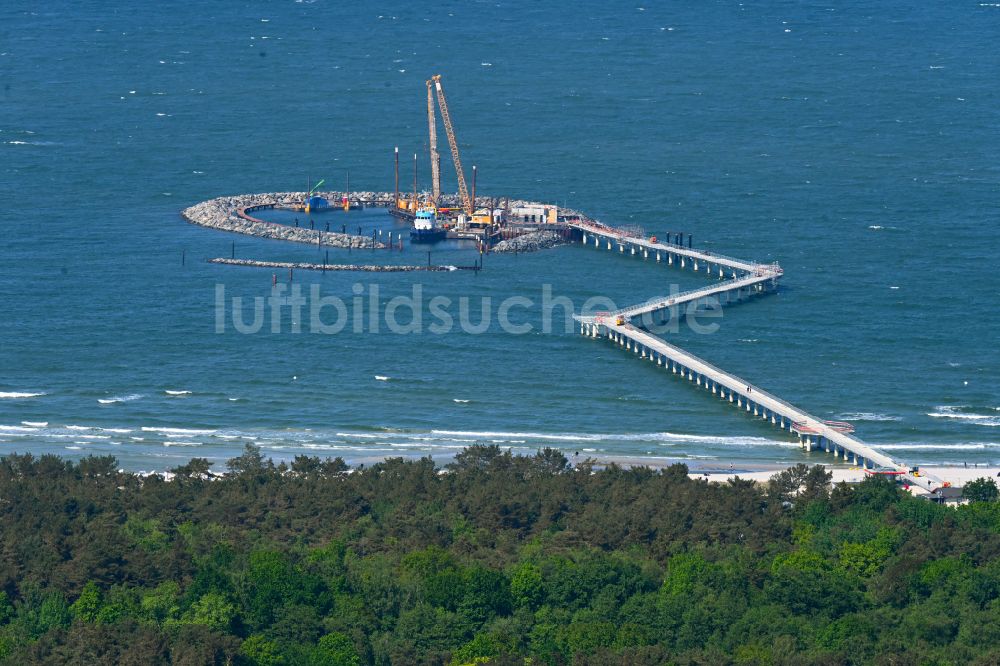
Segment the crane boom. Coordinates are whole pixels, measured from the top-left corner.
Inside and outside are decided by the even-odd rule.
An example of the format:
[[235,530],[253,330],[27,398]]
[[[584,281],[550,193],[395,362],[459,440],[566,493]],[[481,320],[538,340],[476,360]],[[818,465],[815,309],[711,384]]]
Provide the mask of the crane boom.
[[473,204],[470,199],[460,158],[458,147],[445,96],[440,79],[441,75],[435,75],[431,78],[434,81],[439,105],[457,175],[460,196],[465,213],[471,217],[473,213]]
[[435,207],[437,206],[441,195],[440,174],[440,160],[437,148],[437,143],[436,120],[434,108],[434,99],[432,89],[432,81],[427,80],[427,107],[429,130],[429,147],[431,164],[432,180],[432,200]]

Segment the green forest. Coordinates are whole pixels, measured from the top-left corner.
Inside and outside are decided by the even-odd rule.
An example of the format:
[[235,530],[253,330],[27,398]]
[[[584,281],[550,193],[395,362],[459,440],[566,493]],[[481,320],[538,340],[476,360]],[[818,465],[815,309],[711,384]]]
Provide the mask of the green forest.
[[560,452],[546,449],[528,457],[477,444],[442,468],[431,459],[395,459],[351,469],[340,459],[299,458],[277,465],[251,445],[215,475],[204,458],[175,469],[173,479],[122,472],[112,457],[88,457],[76,463],[56,456],[11,455],[0,459],[0,663],[328,665],[458,664],[995,664],[1000,662],[1000,509],[993,481],[980,481],[978,501],[955,508],[915,499],[884,478],[831,487],[824,468],[798,465],[761,484],[739,479],[719,484],[691,478],[680,463],[661,470],[569,463]]

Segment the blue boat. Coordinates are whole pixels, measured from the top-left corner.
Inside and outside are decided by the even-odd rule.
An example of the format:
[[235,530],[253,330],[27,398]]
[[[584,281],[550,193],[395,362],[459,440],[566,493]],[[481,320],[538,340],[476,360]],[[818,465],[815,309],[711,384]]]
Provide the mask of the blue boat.
[[439,225],[436,216],[436,210],[431,207],[418,208],[414,220],[414,227],[410,233],[411,241],[418,243],[431,243],[443,240],[446,236],[446,230]]

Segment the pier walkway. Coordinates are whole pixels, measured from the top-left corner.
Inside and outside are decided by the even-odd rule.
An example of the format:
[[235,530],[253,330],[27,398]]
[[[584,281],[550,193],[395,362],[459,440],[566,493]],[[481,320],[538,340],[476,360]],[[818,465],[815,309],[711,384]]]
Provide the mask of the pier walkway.
[[853,426],[848,423],[823,420],[733,374],[729,373],[633,324],[633,319],[642,318],[643,325],[648,326],[660,317],[705,303],[721,306],[776,291],[783,270],[777,263],[763,264],[720,255],[703,250],[636,237],[622,230],[587,221],[569,223],[581,233],[581,240],[586,245],[703,272],[720,281],[702,288],[651,299],[643,303],[593,315],[575,315],[584,336],[606,339],[675,374],[740,409],[796,436],[804,451],[825,451],[840,459],[867,468],[880,468],[897,473],[912,486],[922,492],[930,492],[941,484],[941,480],[922,471],[915,473],[911,466],[877,450],[853,435]]

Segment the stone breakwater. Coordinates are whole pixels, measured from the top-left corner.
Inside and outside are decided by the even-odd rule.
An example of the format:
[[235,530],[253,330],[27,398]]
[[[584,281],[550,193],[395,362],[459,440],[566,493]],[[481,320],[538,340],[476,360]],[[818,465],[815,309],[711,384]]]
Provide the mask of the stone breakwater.
[[491,249],[491,253],[512,253],[531,252],[550,248],[567,242],[561,235],[552,231],[543,230],[525,234],[499,242]]
[[[263,221],[251,216],[248,212],[258,208],[283,207],[301,204],[307,194],[303,192],[285,192],[236,195],[215,198],[192,206],[182,211],[182,217],[191,223],[218,230],[239,233],[259,238],[289,241],[336,248],[383,248],[387,246],[369,237],[296,227]],[[390,192],[386,200],[384,193],[363,192],[351,194],[351,200],[366,205],[386,205],[393,199]],[[333,203],[340,200],[343,194],[327,192],[320,194]]]
[[[262,238],[289,241],[338,248],[386,248],[384,244],[370,237],[297,227],[264,221],[252,216],[254,210],[266,208],[292,208],[301,205],[308,195],[306,192],[272,192],[218,197],[184,209],[180,214],[188,222],[209,228]],[[394,194],[390,192],[358,191],[349,193],[351,206],[374,207],[388,207],[393,205]],[[478,208],[504,204],[511,207],[541,205],[537,202],[517,199],[503,200],[480,196],[475,203]],[[334,208],[343,200],[344,192],[324,191],[312,193],[326,199]],[[458,195],[446,194],[439,201],[440,206],[459,206]],[[530,251],[559,244],[546,241],[530,249],[515,248],[501,252]],[[575,215],[590,223],[595,222],[576,211],[564,208],[562,213]],[[400,197],[408,196],[401,192]]]
[[245,259],[219,258],[209,259],[209,263],[253,267],[304,270],[378,272],[412,272],[416,271],[445,272],[460,270],[476,270],[474,266],[435,265],[431,266],[419,265],[365,265],[343,264],[324,264],[268,261]]

